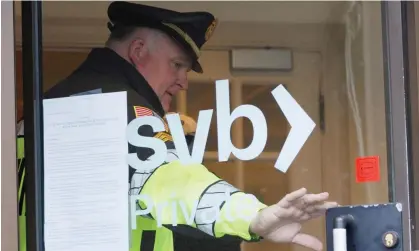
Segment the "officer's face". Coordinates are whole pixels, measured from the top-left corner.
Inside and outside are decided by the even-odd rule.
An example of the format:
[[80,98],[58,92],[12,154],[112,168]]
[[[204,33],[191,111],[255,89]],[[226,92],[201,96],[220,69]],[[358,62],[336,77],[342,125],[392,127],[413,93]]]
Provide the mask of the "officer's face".
[[190,70],[191,66],[191,61],[178,45],[168,37],[161,37],[158,42],[159,44],[154,46],[155,50],[147,50],[137,68],[146,79],[159,98],[165,111],[169,110],[172,99],[180,90],[187,89],[188,85],[187,74]]

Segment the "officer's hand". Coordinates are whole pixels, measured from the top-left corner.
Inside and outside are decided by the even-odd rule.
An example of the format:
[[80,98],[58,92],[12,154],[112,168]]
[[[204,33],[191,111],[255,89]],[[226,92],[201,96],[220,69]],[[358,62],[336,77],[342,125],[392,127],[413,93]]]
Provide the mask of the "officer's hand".
[[308,194],[306,189],[302,188],[287,195],[280,201],[278,203],[261,210],[251,223],[250,228],[251,231],[267,240],[278,243],[295,243],[316,250],[322,250],[323,245],[316,237],[306,234],[300,233],[301,227],[301,223],[317,217],[323,215],[328,208],[339,206],[334,202],[327,202],[329,195],[328,193],[312,194]]
[[180,114],[180,118],[182,123],[185,135],[195,135],[196,131],[197,125],[196,121],[191,117],[188,116],[184,114]]

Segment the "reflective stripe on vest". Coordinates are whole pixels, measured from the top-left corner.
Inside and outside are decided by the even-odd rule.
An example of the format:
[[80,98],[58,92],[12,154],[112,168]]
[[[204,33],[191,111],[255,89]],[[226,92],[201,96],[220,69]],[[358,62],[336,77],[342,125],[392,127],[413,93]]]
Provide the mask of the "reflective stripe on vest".
[[26,251],[26,206],[25,177],[26,171],[25,165],[24,144],[24,140],[23,136],[18,136],[17,141],[17,158],[18,180],[18,188],[19,214],[18,218],[19,226],[19,251]]
[[[171,230],[164,227],[157,227],[157,221],[147,218],[141,216],[137,216],[137,229],[132,230],[131,241],[131,246],[130,251],[151,251],[149,250],[158,251],[174,251],[173,242],[173,236]],[[142,242],[142,238],[148,238],[146,241]],[[146,244],[154,246],[152,247],[145,246]],[[153,239],[149,238],[155,238]]]
[[[143,243],[154,243],[152,251],[173,251],[173,239],[172,232],[168,229],[164,227],[157,227],[157,221],[139,216],[137,218],[137,229],[132,231],[132,245],[129,251],[148,251],[152,249],[141,250],[141,241],[143,236],[147,238],[154,238],[154,240],[148,240]],[[24,189],[25,179],[25,170],[24,139],[22,135],[17,138],[17,165],[19,179],[18,186],[19,208],[19,251],[26,251],[26,194]]]

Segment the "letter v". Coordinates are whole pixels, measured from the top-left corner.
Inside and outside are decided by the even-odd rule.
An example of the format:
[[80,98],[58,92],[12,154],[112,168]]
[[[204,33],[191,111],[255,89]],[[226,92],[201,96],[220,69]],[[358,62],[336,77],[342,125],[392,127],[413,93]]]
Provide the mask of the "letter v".
[[197,127],[195,138],[192,150],[192,156],[190,155],[181,123],[179,114],[170,114],[166,115],[171,134],[174,140],[175,147],[180,160],[184,164],[194,164],[192,163],[200,164],[202,163],[206,144],[208,137],[210,124],[212,117],[213,109],[203,110],[199,112]]

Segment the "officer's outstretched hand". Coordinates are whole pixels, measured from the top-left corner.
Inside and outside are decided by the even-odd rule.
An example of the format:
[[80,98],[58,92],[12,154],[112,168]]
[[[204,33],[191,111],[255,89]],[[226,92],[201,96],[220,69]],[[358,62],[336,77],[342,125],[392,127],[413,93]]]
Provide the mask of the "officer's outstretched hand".
[[334,202],[327,202],[329,195],[328,193],[312,194],[307,194],[307,191],[304,187],[287,195],[280,201],[276,204],[270,206],[260,211],[252,221],[250,227],[251,231],[267,240],[278,243],[295,243],[316,250],[322,250],[323,246],[320,240],[313,236],[302,233],[300,233],[301,227],[301,223],[317,217],[323,215],[328,208],[339,206]]

